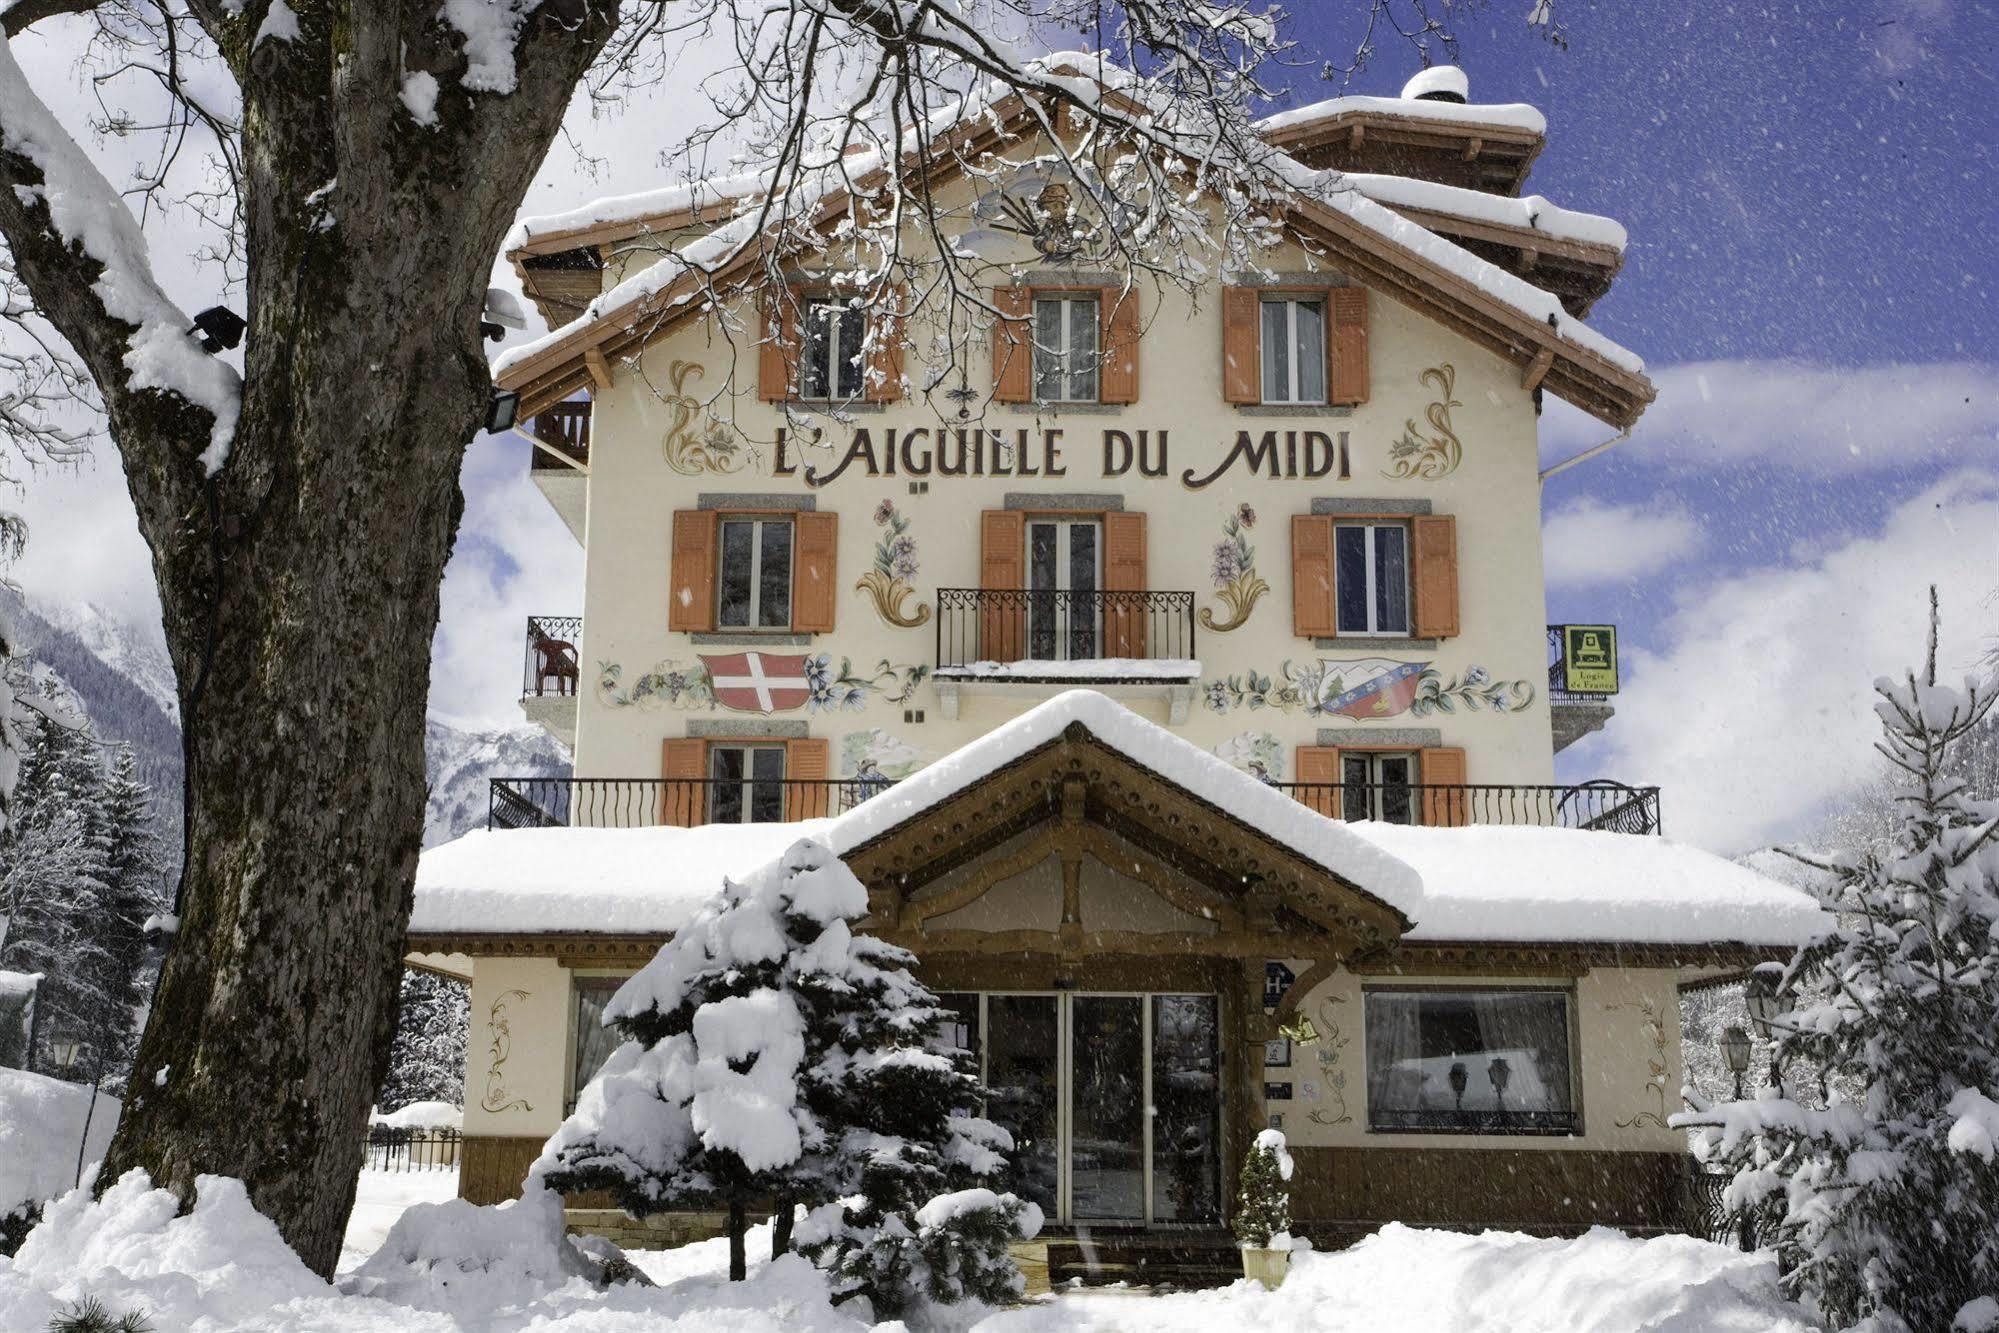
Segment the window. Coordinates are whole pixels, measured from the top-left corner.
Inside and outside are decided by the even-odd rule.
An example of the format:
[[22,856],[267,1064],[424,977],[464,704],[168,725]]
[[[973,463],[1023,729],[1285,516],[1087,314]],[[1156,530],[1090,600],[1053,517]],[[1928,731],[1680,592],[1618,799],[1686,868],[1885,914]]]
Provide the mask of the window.
[[861,356],[864,331],[864,312],[843,302],[830,300],[807,300],[801,312],[799,384],[798,395],[800,399],[847,400],[860,396],[862,380]]
[[782,744],[713,743],[708,746],[710,789],[709,823],[781,823],[785,817],[786,750]]
[[1316,404],[1325,402],[1327,358],[1325,344],[1324,301],[1272,296],[1261,301],[1262,400],[1266,403]]
[[1338,634],[1402,636],[1410,633],[1409,602],[1408,529],[1400,523],[1335,525],[1335,583]]
[[716,624],[719,628],[786,629],[791,621],[793,526],[791,519],[739,517],[720,521],[719,594]]
[[1411,786],[1416,774],[1416,757],[1410,753],[1390,753],[1342,750],[1340,754],[1342,790],[1342,819],[1350,821],[1371,820],[1400,824],[1416,823],[1414,795]]
[[1097,297],[1045,296],[1036,299],[1033,358],[1035,399],[1045,402],[1094,402],[1098,401],[1098,355],[1099,301]]
[[1577,1132],[1569,994],[1555,990],[1496,990],[1370,989],[1365,994],[1364,1013],[1369,1129],[1379,1132],[1564,1134]]
[[1097,658],[1102,605],[1100,569],[1103,525],[1097,520],[1050,516],[1027,521],[1029,658],[1040,660],[1089,660]]
[[573,983],[573,1039],[571,1085],[567,1110],[573,1110],[581,1091],[596,1074],[620,1043],[621,1037],[616,1029],[603,1026],[604,1009],[625,979],[616,977],[576,977]]

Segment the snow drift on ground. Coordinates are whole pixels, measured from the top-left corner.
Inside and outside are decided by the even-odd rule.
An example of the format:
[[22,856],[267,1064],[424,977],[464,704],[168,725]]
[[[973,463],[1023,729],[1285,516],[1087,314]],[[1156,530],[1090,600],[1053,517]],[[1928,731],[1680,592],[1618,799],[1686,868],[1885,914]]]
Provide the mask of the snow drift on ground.
[[[75,1183],[78,1150],[82,1145],[90,1087],[16,1069],[0,1068],[0,1217],[26,1203],[37,1204],[69,1190]],[[115,1098],[100,1093],[90,1118],[86,1164],[102,1159],[116,1125],[120,1105]]]
[[[694,1333],[862,1333],[866,1324],[829,1304],[821,1277],[796,1255],[770,1263],[768,1227],[752,1229],[748,1282],[726,1282],[727,1242],[714,1240],[632,1258],[656,1285],[590,1286],[555,1249],[555,1214],[531,1203],[478,1210],[464,1204],[412,1208],[375,1257],[336,1288],[316,1278],[282,1245],[273,1226],[250,1207],[240,1182],[204,1176],[193,1212],[175,1218],[173,1198],[133,1172],[95,1202],[83,1191],[60,1199],[14,1261],[0,1259],[0,1329],[40,1329],[64,1305],[91,1294],[118,1312],[140,1309],[157,1329],[197,1333],[281,1329],[310,1333],[441,1333],[447,1330],[679,1330]],[[1129,1291],[1068,1291],[1021,1308],[965,1319],[975,1333],[1147,1333],[1211,1333],[1218,1328],[1340,1333],[1803,1333],[1810,1325],[1798,1308],[1777,1298],[1772,1260],[1686,1237],[1631,1238],[1603,1228],[1571,1240],[1544,1240],[1511,1233],[1461,1234],[1390,1226],[1346,1252],[1298,1255],[1288,1282],[1273,1294],[1245,1282],[1213,1291],[1154,1297]]]
[[437,1128],[462,1129],[463,1111],[458,1105],[444,1101],[429,1100],[412,1103],[388,1114],[377,1110],[371,1116],[371,1126],[395,1129],[426,1129]]

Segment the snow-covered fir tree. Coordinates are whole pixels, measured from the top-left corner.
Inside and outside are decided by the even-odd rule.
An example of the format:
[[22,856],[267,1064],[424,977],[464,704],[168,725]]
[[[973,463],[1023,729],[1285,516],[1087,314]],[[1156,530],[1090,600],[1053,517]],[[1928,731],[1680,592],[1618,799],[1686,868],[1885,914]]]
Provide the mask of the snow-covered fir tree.
[[468,1026],[468,988],[464,983],[435,973],[411,969],[404,973],[396,1028],[388,1071],[376,1102],[382,1111],[393,1111],[416,1102],[441,1101],[457,1104],[463,1096]]
[[1811,1064],[1833,1074],[1824,1105],[1789,1086],[1678,1117],[1676,1124],[1704,1127],[1701,1148],[1735,1171],[1726,1201],[1779,1254],[1789,1291],[1810,1296],[1833,1327],[1940,1331],[1986,1309],[1999,1289],[1999,803],[1972,799],[1958,750],[1990,714],[1996,694],[1970,684],[1960,690],[1936,683],[1934,608],[1929,659],[1922,675],[1877,682],[1882,754],[1903,775],[1898,824],[1888,842],[1812,862],[1833,876],[1824,898],[1834,923],[1793,957],[1780,987],[1792,1010],[1780,1020],[1779,1065]]
[[977,1103],[979,1090],[964,1052],[935,1050],[945,1011],[907,971],[910,954],[852,930],[867,911],[867,891],[839,859],[817,841],[801,840],[774,863],[740,881],[725,881],[722,892],[613,998],[605,1017],[627,1038],[579,1098],[577,1108],[546,1146],[530,1176],[558,1190],[605,1189],[635,1215],[699,1207],[727,1211],[732,1279],[746,1276],[743,1237],[753,1209],[770,1198],[815,1209],[802,1233],[845,1296],[866,1295],[882,1314],[917,1300],[1000,1295],[1018,1288],[1004,1243],[1039,1226],[1038,1210],[1007,1195],[958,1195],[1001,1169],[1010,1140],[998,1126],[959,1112]]
[[1238,1205],[1234,1226],[1239,1242],[1247,1248],[1270,1248],[1287,1243],[1292,1222],[1289,1205],[1289,1183],[1294,1166],[1282,1131],[1267,1129],[1260,1131],[1241,1168],[1238,1185]]

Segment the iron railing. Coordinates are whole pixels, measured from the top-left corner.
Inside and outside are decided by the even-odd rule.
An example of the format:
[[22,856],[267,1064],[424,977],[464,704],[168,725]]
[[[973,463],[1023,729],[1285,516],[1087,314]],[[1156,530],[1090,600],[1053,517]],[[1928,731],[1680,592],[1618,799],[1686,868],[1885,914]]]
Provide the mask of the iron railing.
[[1567,670],[1565,632],[1569,626],[1560,624],[1546,626],[1550,663],[1548,669],[1548,697],[1552,705],[1584,703],[1602,705],[1607,703],[1609,694],[1593,692],[1572,692],[1567,687]]
[[581,617],[535,616],[527,619],[523,690],[523,697],[574,696],[577,692],[580,671],[577,651],[582,625]]
[[455,1170],[459,1164],[460,1131],[446,1127],[424,1128],[402,1128],[375,1124],[369,1130],[365,1163],[365,1169],[387,1171]]
[[1272,784],[1320,813],[1336,819],[1369,820],[1432,826],[1497,825],[1571,828],[1650,835],[1660,834],[1660,788],[1632,787],[1609,781],[1595,781],[1577,785],[1460,785],[1377,783],[1278,783]]
[[607,779],[548,777],[509,777],[490,780],[488,828],[701,826],[716,823],[776,823],[841,814],[894,784],[887,777],[859,777],[840,779]]
[[530,434],[545,447],[532,450],[531,469],[536,470],[568,470],[571,465],[587,469],[589,463],[591,403],[587,401],[553,403],[529,422]]
[[1716,1243],[1735,1246],[1748,1252],[1757,1249],[1756,1227],[1750,1217],[1731,1218],[1725,1202],[1725,1193],[1733,1177],[1732,1172],[1701,1169],[1691,1171],[1694,1215],[1692,1228],[1693,1234]]
[[[940,671],[964,670],[985,663],[1020,664],[1023,660],[1048,665],[1045,672],[1024,675],[1017,670],[1007,672],[1008,679],[1063,678],[1069,674],[1062,665],[1120,659],[1169,661],[1193,659],[1195,652],[1195,595],[1190,591],[1045,590],[941,588],[936,595],[936,665]],[[1090,671],[1091,679],[1120,679]],[[1134,679],[1153,678],[1135,671]]]

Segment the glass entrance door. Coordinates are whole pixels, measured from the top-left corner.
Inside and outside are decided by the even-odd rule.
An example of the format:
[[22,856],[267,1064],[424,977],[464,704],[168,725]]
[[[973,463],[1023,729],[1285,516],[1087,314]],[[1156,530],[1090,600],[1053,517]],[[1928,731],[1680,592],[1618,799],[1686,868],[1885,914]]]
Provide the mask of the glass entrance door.
[[1090,660],[1099,656],[1101,523],[1093,518],[1031,518],[1027,524],[1029,591],[1029,657],[1041,660]]
[[1217,997],[1203,994],[1118,994],[1113,993],[964,994],[941,997],[961,1014],[987,1089],[986,1116],[1011,1132],[1016,1143],[1008,1189],[1038,1204],[1053,1220],[1121,1224],[1212,1224],[1221,1221],[1220,1158],[1221,1089]]

